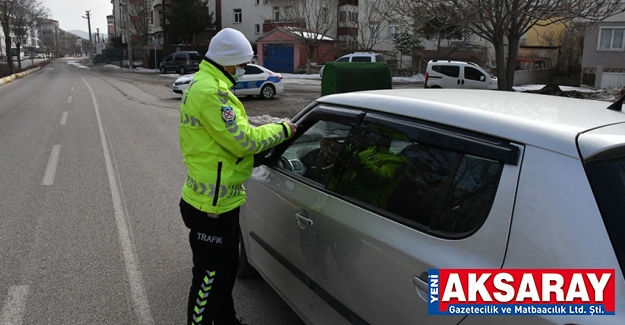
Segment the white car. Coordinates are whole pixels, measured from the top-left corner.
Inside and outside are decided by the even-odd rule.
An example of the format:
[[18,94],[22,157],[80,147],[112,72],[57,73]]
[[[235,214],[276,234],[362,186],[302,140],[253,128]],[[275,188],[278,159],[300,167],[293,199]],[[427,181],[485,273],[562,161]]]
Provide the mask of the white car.
[[425,79],[425,88],[453,88],[476,89],[498,89],[497,78],[489,75],[486,71],[476,64],[471,62],[444,60],[430,60],[427,65]]
[[[245,73],[232,89],[232,92],[237,96],[259,96],[266,99],[274,97],[275,95],[284,92],[284,87],[281,75],[261,66],[253,64],[248,64],[245,68]],[[193,78],[193,74],[189,74],[180,77],[173,83],[172,88],[173,92],[182,94]]]
[[[420,324],[489,325],[511,324],[552,325],[574,324],[595,325],[624,325],[625,321],[625,243],[623,235],[625,208],[625,112],[621,112],[624,100],[613,103],[516,92],[463,89],[392,89],[334,94],[319,98],[291,119],[298,127],[293,138],[256,156],[258,166],[245,184],[248,199],[240,211],[241,240],[239,277],[257,271],[308,325],[409,325]],[[480,307],[446,316],[434,315],[442,310],[453,312],[449,307],[437,308],[448,290],[429,274],[437,269],[539,269],[549,272],[596,269],[608,269],[613,273],[612,301],[616,314],[608,316],[585,316],[580,313],[551,316],[540,313],[529,315],[482,315],[498,298],[480,303]],[[580,287],[560,284],[553,299],[564,302],[563,290]],[[503,304],[530,303],[540,301],[528,296]],[[592,305],[575,305],[590,314]],[[462,284],[452,290],[464,297]],[[452,298],[469,303],[476,298]]]
[[[378,53],[368,52],[356,52],[348,54],[342,56],[333,62],[384,62],[384,58],[382,54]],[[323,77],[324,66],[319,70],[320,77]]]

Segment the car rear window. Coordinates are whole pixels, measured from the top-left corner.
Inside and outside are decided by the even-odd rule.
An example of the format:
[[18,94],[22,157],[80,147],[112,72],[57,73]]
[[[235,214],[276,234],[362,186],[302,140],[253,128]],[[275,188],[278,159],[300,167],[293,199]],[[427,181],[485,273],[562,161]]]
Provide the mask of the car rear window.
[[587,174],[603,219],[607,231],[620,266],[621,271],[625,270],[625,236],[622,236],[625,232],[625,156],[620,156],[607,159],[603,159],[586,163]]
[[454,77],[459,77],[460,68],[459,66],[443,65],[432,65],[432,70],[440,73],[447,76]]

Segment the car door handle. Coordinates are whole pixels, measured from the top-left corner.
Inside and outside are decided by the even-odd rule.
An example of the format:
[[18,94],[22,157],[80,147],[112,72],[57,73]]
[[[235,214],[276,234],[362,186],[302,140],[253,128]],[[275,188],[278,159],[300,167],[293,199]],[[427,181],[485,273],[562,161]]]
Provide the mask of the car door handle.
[[313,221],[307,217],[307,214],[305,210],[301,210],[297,212],[296,211],[295,217],[297,222],[300,229],[304,230],[308,228],[313,226]]
[[413,275],[412,279],[412,283],[419,289],[426,292],[428,291],[428,285],[427,280],[424,280],[423,279],[424,275],[426,279],[427,279],[427,273],[423,272],[420,276]]
[[[427,276],[428,276],[427,272],[424,272],[420,274],[422,275],[416,276],[418,275],[413,275],[412,280],[413,285],[417,288],[417,293],[421,299],[425,301],[426,302],[428,302],[428,287]],[[426,280],[423,279],[425,278]]]

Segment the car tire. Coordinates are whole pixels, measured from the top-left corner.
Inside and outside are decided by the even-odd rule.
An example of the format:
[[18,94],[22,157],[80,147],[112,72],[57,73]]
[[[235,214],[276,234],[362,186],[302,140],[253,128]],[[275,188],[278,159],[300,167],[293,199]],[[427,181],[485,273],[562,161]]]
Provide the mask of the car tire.
[[268,99],[272,98],[275,94],[276,93],[275,89],[272,85],[268,84],[266,85],[265,85],[261,88],[260,95],[261,98]]
[[161,67],[160,70],[161,74],[166,74],[167,72],[168,71],[164,68],[166,67]]
[[180,67],[179,72],[180,74],[184,74],[186,73],[186,69],[184,67]]
[[239,260],[237,274],[236,276],[242,278],[254,276],[258,274],[257,270],[254,267],[250,265],[247,259],[247,255],[245,249],[245,247],[242,236],[239,230]]

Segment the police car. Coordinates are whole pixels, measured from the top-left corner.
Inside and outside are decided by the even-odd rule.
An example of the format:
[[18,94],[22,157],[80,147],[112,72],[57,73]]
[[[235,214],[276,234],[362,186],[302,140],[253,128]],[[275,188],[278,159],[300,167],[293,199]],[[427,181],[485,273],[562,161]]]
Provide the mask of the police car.
[[[274,97],[275,95],[284,92],[284,87],[281,75],[261,66],[254,64],[248,64],[245,68],[245,73],[232,89],[232,92],[237,96],[259,96],[266,99]],[[189,74],[180,77],[172,84],[172,92],[182,94],[193,78],[193,74]]]

